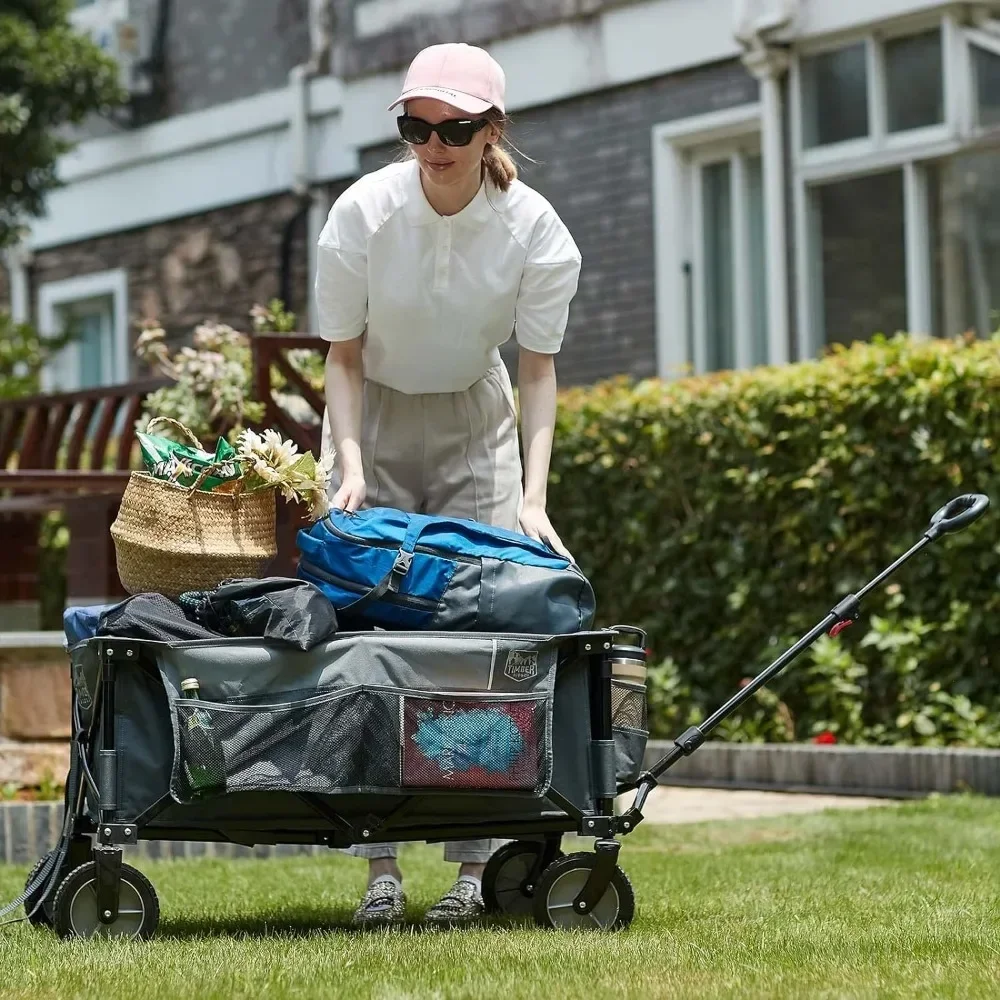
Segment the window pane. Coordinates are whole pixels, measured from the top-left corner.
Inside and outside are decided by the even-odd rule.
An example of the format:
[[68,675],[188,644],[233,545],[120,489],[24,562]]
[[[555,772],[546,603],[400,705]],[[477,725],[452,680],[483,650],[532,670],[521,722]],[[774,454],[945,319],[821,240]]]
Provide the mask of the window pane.
[[930,173],[930,196],[937,222],[934,237],[941,335],[951,336],[973,331],[982,336],[989,336],[1000,327],[1000,150],[988,150],[958,156],[945,162]]
[[971,45],[977,100],[978,123],[983,126],[994,126],[1000,124],[1000,56],[975,45]]
[[103,381],[105,339],[101,314],[90,312],[79,317],[77,323],[79,354],[79,388],[99,387]]
[[888,103],[888,130],[894,132],[938,124],[944,122],[943,73],[942,43],[940,29],[927,33],[888,41],[885,46],[887,99]]
[[731,166],[727,161],[705,166],[702,173],[703,196],[703,234],[705,275],[703,284],[706,348],[706,366],[708,371],[733,368],[734,364],[734,348],[733,293],[734,289],[731,187]]
[[766,246],[762,159],[757,155],[747,160],[749,242],[750,246],[749,265],[752,302],[751,336],[752,350],[751,364],[766,364],[768,360]]
[[867,340],[876,333],[892,334],[906,327],[906,285],[903,176],[901,169],[890,172],[823,185],[817,190],[820,236],[822,299],[822,314],[826,343]]
[[869,119],[867,95],[866,45],[863,41],[847,47],[805,58],[802,62],[803,141],[808,148],[867,136],[869,132]]
[[[68,369],[64,374],[65,389],[90,388],[108,384],[112,381],[114,370],[114,304],[112,296],[103,296],[66,305],[60,309],[63,324],[76,335],[67,355]],[[71,362],[75,357],[75,368]]]

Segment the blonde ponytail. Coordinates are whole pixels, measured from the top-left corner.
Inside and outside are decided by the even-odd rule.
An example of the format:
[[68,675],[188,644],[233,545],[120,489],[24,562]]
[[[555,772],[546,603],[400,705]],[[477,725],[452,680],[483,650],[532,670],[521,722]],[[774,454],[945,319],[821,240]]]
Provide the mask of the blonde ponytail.
[[486,145],[483,161],[486,173],[492,183],[501,191],[506,192],[518,175],[517,166],[509,154],[498,146]]
[[503,192],[507,191],[518,176],[518,167],[511,156],[504,147],[507,119],[505,115],[497,109],[492,109],[484,116],[500,129],[500,137],[497,144],[487,144],[484,151],[483,162],[486,175],[493,185]]

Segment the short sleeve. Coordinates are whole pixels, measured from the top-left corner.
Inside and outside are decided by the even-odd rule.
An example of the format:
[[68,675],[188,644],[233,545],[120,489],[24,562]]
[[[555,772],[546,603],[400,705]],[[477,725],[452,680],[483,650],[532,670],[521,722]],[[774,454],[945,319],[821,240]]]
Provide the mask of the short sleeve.
[[581,255],[567,228],[551,209],[539,221],[535,228],[522,275],[515,311],[515,337],[520,346],[539,353],[555,354],[560,350],[568,322],[570,304],[577,291],[581,264]]
[[345,341],[357,338],[365,332],[368,310],[368,279],[367,240],[361,215],[354,203],[343,195],[333,206],[318,240],[315,287],[319,333],[322,338],[331,341]]

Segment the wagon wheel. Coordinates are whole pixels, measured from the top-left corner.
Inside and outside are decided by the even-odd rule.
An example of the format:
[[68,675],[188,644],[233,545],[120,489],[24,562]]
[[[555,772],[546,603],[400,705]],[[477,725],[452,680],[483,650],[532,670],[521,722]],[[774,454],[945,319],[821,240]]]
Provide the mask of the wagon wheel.
[[[52,927],[52,914],[56,889],[63,879],[74,867],[85,862],[90,855],[90,842],[86,839],[73,839],[70,844],[59,873],[50,872],[47,882],[52,888],[40,907],[36,908],[39,898],[45,890],[45,885],[40,886],[25,896],[24,907],[28,922],[35,927]],[[29,873],[25,883],[25,891],[58,853],[59,846],[41,857]]]
[[121,868],[118,918],[108,925],[100,920],[97,905],[97,871],[95,862],[89,862],[73,870],[59,886],[53,906],[53,926],[62,938],[82,937],[87,938],[98,936],[149,939],[155,932],[159,919],[159,906],[155,890],[145,875],[130,865],[122,864]]
[[536,890],[533,905],[533,913],[536,923],[544,927],[560,929],[618,930],[628,926],[634,917],[635,903],[634,893],[629,880],[623,870],[616,865],[609,885],[604,894],[589,914],[579,914],[574,907],[574,900],[586,883],[597,859],[594,853],[581,852],[569,855],[556,861],[543,872]]
[[[45,905],[37,906],[39,898],[46,887],[42,885],[27,894],[24,903],[24,907],[28,923],[35,927],[52,927],[51,920],[45,910]],[[56,851],[50,851],[39,859],[28,875],[25,884],[25,892],[28,888],[55,855]],[[49,879],[53,877],[50,871]]]
[[[516,916],[531,916],[535,886],[525,884],[539,855],[545,848],[545,844],[531,841],[515,841],[502,846],[492,856],[486,866],[482,880],[483,900],[488,913]],[[563,858],[563,852],[557,849],[553,859]]]

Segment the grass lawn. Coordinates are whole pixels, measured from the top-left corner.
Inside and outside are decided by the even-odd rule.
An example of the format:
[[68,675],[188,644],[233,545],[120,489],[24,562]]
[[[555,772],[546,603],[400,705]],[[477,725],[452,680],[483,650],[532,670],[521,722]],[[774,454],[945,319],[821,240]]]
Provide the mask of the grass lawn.
[[[415,925],[403,931],[356,933],[345,927],[364,882],[363,862],[337,854],[319,859],[141,862],[160,896],[162,917],[157,938],[148,944],[59,941],[52,932],[30,930],[25,924],[0,929],[0,998],[136,998],[336,997],[365,998],[678,998],[996,998],[1000,991],[1000,802],[960,796],[882,808],[753,821],[642,828],[626,840],[621,860],[637,891],[637,916],[630,930],[616,934],[564,933],[507,925],[444,933],[422,933]],[[448,884],[454,869],[440,861],[440,848],[414,845],[404,849],[403,862],[414,921]],[[0,866],[0,900],[19,893],[27,870]]]

